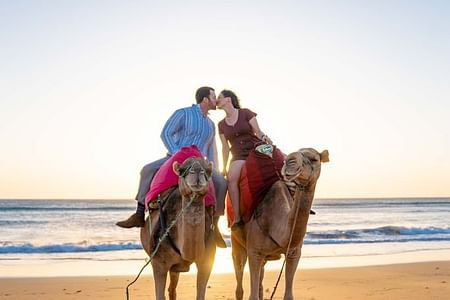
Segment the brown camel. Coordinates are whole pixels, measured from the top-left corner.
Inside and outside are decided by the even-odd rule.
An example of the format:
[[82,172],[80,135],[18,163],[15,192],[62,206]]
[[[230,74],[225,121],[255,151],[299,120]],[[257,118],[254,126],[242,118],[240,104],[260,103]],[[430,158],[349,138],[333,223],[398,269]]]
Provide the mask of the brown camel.
[[[159,239],[184,207],[183,213],[170,231],[169,237],[163,240],[159,249],[151,262],[154,276],[156,299],[161,300],[165,299],[165,289],[167,273],[170,272],[170,284],[168,289],[169,299],[176,299],[176,288],[180,272],[188,272],[190,264],[195,263],[198,270],[197,277],[197,299],[205,299],[206,287],[213,265],[216,249],[212,227],[212,210],[204,207],[204,199],[208,189],[208,185],[212,172],[212,164],[201,158],[189,158],[182,164],[174,162],[173,169],[179,177],[179,183],[178,187],[167,192],[161,209],[154,211],[151,216],[152,225],[149,229],[149,219],[146,220],[146,225],[141,230],[141,242],[146,252],[150,255],[154,250]],[[161,216],[165,221],[160,222]],[[190,201],[190,206],[185,208]]]
[[[248,256],[251,284],[250,300],[263,299],[263,291],[262,282],[264,274],[264,265],[269,260],[279,260],[284,253],[286,260],[284,300],[293,299],[293,280],[301,254],[301,249],[313,200],[316,184],[320,174],[321,162],[328,162],[328,151],[326,150],[320,153],[313,149],[308,148],[289,154],[286,158],[282,171],[284,180],[279,180],[272,186],[256,209],[250,221],[240,230],[232,231],[231,237],[232,245],[232,254],[237,284],[235,295],[238,300],[243,299],[243,290],[242,283],[244,267]],[[291,195],[285,182],[295,183],[296,189],[293,197]],[[289,243],[289,252],[286,251]]]

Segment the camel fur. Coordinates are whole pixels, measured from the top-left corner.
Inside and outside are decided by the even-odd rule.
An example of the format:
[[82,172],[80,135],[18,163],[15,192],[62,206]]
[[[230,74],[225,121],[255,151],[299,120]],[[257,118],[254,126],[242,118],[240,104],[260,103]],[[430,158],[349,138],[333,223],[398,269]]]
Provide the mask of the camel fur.
[[[235,292],[236,299],[241,300],[244,294],[242,283],[244,267],[248,257],[249,264],[251,287],[249,300],[263,300],[263,294],[262,282],[264,275],[264,266],[267,261],[280,259],[283,253],[286,258],[285,283],[284,300],[293,300],[293,281],[298,264],[312,204],[317,180],[320,175],[321,163],[329,161],[327,149],[321,153],[309,147],[287,155],[281,174],[285,180],[279,180],[272,186],[256,209],[250,221],[240,230],[232,231],[231,237],[232,243],[232,254],[237,284]],[[294,196],[291,195],[285,181],[296,184],[296,190]],[[288,254],[287,249],[290,240],[291,232],[293,232]]]
[[[208,163],[204,158],[188,158],[182,165],[174,161],[173,168],[179,179],[179,186],[168,194],[161,208],[152,213],[152,232],[149,232],[149,219],[146,220],[146,225],[141,230],[141,242],[146,252],[150,255],[155,247],[158,239],[175,219],[182,207],[186,209],[170,231],[169,238],[163,240],[159,249],[151,262],[155,286],[156,300],[165,300],[165,289],[167,276],[170,272],[170,284],[168,289],[169,299],[176,300],[176,288],[180,272],[188,272],[190,264],[195,263],[197,268],[197,300],[205,299],[206,288],[213,265],[216,249],[212,227],[212,207],[204,209],[204,200],[212,173],[212,163]],[[165,228],[161,228],[159,221],[162,213],[166,222]],[[191,207],[185,208],[192,199]]]

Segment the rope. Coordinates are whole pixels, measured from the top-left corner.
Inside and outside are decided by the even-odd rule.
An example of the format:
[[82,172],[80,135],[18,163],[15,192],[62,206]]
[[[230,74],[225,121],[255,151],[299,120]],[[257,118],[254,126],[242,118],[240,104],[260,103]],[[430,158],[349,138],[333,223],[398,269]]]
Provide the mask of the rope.
[[[292,228],[290,235],[290,236],[284,261],[283,262],[278,278],[271,295],[270,300],[272,300],[274,296],[280,280],[282,275],[283,270],[285,265],[288,253],[289,253],[290,247],[292,240],[295,226],[298,215],[299,207],[300,207],[300,203],[299,202],[296,211]],[[300,190],[304,190],[304,187],[300,187]]]
[[197,195],[193,194],[190,200],[186,206],[182,208],[180,212],[177,215],[174,221],[169,225],[164,233],[159,239],[157,246],[156,246],[154,251],[150,255],[148,260],[140,270],[138,274],[134,280],[129,284],[127,285],[126,290],[126,299],[128,300],[130,299],[129,294],[129,287],[135,283],[138,279],[143,271],[149,264],[153,259],[159,249],[162,242],[166,239],[169,234],[169,232],[173,226],[177,223],[178,220],[184,212],[185,210],[191,206]]

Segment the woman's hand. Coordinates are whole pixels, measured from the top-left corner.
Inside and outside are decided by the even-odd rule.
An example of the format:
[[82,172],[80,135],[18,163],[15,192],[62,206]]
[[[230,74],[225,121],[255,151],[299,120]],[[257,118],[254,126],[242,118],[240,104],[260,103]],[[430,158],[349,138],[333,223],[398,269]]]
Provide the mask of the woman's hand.
[[261,138],[262,141],[268,144],[273,144],[272,140],[266,135],[264,134]]

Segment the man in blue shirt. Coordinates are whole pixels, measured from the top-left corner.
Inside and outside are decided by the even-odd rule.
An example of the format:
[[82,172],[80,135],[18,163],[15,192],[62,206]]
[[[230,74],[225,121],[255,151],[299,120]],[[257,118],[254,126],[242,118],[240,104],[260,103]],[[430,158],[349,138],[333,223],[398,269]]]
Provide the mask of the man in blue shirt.
[[215,140],[215,127],[213,122],[208,116],[208,111],[216,109],[216,97],[214,89],[210,87],[201,87],[196,92],[196,100],[197,104],[184,108],[176,110],[167,121],[161,133],[161,138],[168,151],[167,156],[144,166],[140,174],[140,180],[138,192],[136,199],[138,202],[136,212],[126,220],[115,223],[122,228],[143,227],[145,223],[145,208],[144,204],[145,196],[148,191],[151,181],[158,170],[167,159],[183,147],[196,145],[207,158],[214,163],[214,167],[212,178],[215,187],[216,195],[216,205],[214,218],[215,238],[217,246],[222,247],[227,247],[218,229],[217,224],[219,217],[224,214],[224,204],[227,187],[226,179],[218,172],[218,158]]

